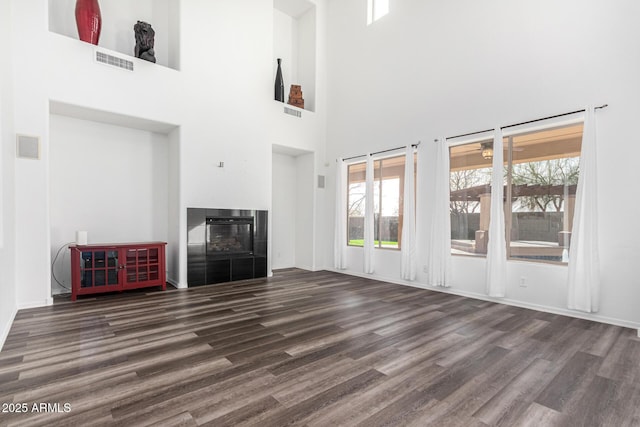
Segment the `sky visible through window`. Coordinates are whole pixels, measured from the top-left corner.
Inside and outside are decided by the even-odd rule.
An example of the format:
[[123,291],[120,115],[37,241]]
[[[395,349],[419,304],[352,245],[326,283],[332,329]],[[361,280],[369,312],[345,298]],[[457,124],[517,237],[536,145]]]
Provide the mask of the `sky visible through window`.
[[[400,182],[399,178],[392,178],[383,180],[384,191],[382,195],[382,209],[379,210],[379,204],[380,198],[379,191],[379,181],[374,182],[374,210],[377,214],[379,212],[383,216],[397,216],[399,212],[398,200],[400,199]],[[358,183],[352,183],[349,188],[350,194],[355,195],[360,195],[364,198],[366,191],[366,182],[360,182]],[[364,202],[352,210],[352,214],[362,216],[364,216]]]

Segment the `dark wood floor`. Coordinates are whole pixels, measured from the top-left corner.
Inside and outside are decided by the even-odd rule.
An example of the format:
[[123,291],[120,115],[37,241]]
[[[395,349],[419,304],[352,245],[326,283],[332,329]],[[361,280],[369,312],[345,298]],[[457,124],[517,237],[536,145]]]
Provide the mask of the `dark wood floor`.
[[[640,341],[633,330],[327,272],[312,273],[288,269],[270,279],[181,290],[104,296],[19,312],[0,357],[0,402],[5,410],[16,410],[9,403],[28,404],[28,413],[0,413],[0,425],[123,425],[226,425],[391,426],[519,426],[640,426]],[[49,403],[48,412],[32,412],[33,404]]]

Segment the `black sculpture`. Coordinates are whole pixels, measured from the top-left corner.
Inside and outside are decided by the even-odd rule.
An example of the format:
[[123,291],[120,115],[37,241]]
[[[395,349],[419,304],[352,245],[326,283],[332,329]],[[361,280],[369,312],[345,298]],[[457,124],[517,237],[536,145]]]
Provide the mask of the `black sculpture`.
[[154,47],[154,42],[155,32],[149,23],[142,21],[138,21],[134,26],[135,37],[136,41],[135,50],[135,57],[143,59],[155,63],[156,61]]

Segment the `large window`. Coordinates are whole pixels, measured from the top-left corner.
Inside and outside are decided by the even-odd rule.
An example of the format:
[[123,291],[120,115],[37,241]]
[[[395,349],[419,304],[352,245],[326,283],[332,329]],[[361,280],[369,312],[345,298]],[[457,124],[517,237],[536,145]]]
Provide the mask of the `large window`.
[[[405,162],[405,156],[374,160],[374,238],[376,247],[397,249],[401,248],[401,241],[403,217],[403,205]],[[348,165],[348,227],[347,244],[353,246],[364,246],[364,239],[365,190],[366,184],[366,162]],[[414,155],[414,165],[416,159]]]
[[[567,262],[570,243],[576,191],[579,174],[579,160],[582,136],[582,124],[517,134],[504,138],[505,177],[504,182],[505,232],[508,243],[507,252],[510,259],[532,260],[554,262]],[[451,170],[450,175],[451,248],[454,254],[486,256],[490,211],[492,140],[450,147]]]
[[568,261],[568,251],[570,244],[577,183],[579,175],[579,164],[582,138],[583,124],[517,135],[507,138],[510,149],[510,162],[509,185],[505,193],[511,210],[507,225],[508,253],[510,258],[564,262]]

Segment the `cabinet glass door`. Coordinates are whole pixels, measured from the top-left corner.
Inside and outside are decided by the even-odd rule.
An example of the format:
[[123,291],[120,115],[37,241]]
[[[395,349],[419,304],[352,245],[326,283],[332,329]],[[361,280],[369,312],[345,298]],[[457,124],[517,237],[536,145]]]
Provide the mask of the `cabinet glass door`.
[[159,270],[159,248],[150,248],[148,252],[149,252],[148,267],[148,277],[150,281],[156,281],[160,279]]
[[118,285],[118,251],[114,250],[97,250],[95,251],[82,251],[81,258],[81,288],[88,288],[110,286]]
[[160,278],[160,253],[158,248],[152,248],[126,249],[126,282],[130,284],[137,284],[147,282],[158,281]]
[[138,254],[139,250],[135,249],[128,249],[126,252],[126,281],[130,283],[138,282]]

